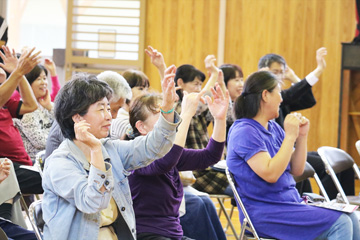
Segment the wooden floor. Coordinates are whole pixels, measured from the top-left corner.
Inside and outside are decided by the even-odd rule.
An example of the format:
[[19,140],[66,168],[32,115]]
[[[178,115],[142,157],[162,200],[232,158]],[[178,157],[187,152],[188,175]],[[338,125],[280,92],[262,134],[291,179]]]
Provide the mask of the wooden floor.
[[[232,222],[238,235],[239,235],[241,225],[240,225],[238,208],[236,207],[235,206],[234,211],[232,217]],[[230,227],[228,227],[226,231],[227,240],[236,240]],[[319,194],[319,189],[316,184],[314,179],[311,179],[311,184],[314,192]],[[227,221],[223,213],[220,216],[220,220],[223,227],[225,229],[227,225]],[[226,199],[224,205],[229,214],[231,209],[231,204],[229,199]],[[359,194],[360,190],[360,181],[356,179],[355,184],[355,193]],[[212,199],[215,205],[217,210],[219,211],[220,206],[217,200],[216,199]]]

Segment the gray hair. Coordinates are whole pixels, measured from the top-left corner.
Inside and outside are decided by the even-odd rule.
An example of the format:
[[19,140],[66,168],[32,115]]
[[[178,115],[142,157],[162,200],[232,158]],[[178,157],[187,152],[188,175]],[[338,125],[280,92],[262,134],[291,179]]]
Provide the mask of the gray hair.
[[111,102],[116,102],[121,98],[127,99],[131,100],[132,96],[132,92],[130,87],[129,85],[122,75],[118,74],[117,72],[111,71],[105,71],[96,76],[98,79],[105,82],[112,88],[113,92],[112,99],[111,97]]

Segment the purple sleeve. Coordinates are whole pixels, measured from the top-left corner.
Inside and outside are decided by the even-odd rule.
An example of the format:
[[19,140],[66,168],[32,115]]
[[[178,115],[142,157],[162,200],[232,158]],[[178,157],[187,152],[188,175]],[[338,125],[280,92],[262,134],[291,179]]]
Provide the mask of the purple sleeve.
[[155,175],[159,175],[164,174],[168,172],[175,167],[179,160],[179,159],[183,152],[183,148],[179,146],[175,145],[173,145],[171,149],[164,157],[157,160],[156,160],[149,165],[145,167],[138,169],[133,172],[133,174],[138,175],[149,175],[147,176]]
[[60,85],[58,80],[58,76],[51,76],[52,86],[51,95],[51,99],[52,103],[54,101],[56,96],[60,89]]
[[177,165],[178,171],[197,170],[204,169],[218,162],[221,158],[223,153],[225,142],[217,142],[211,137],[205,149],[184,149],[183,153],[180,158],[179,162]]

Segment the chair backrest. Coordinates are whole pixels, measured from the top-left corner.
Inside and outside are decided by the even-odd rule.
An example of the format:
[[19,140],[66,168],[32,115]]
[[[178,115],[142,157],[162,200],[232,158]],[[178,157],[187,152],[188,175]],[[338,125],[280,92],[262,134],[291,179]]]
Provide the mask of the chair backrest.
[[245,230],[247,230],[251,232],[256,239],[260,239],[251,221],[249,216],[241,199],[236,189],[236,183],[234,178],[232,174],[226,166],[226,175],[237,202],[240,207],[242,212],[244,216],[244,219],[242,223],[241,224],[241,228],[240,239],[243,239],[245,234]]
[[30,216],[30,220],[34,229],[35,233],[39,240],[42,240],[43,230],[45,223],[42,216],[42,200],[37,200],[30,205],[29,210]]
[[321,158],[324,163],[327,172],[331,177],[344,202],[349,205],[349,201],[336,175],[336,174],[353,167],[357,175],[359,172],[358,168],[355,163],[353,159],[349,154],[342,150],[337,148],[325,146],[324,147],[320,147],[317,151]]
[[321,192],[325,199],[325,201],[329,202],[330,200],[320,179],[316,173],[313,167],[307,162],[306,161],[303,174],[300,176],[293,176],[296,183],[300,182],[312,177],[314,178]]
[[354,161],[352,157],[347,153],[341,149],[333,147],[324,146],[317,149],[318,153],[323,161],[325,165],[329,164],[336,174],[348,169],[352,167],[354,163]]

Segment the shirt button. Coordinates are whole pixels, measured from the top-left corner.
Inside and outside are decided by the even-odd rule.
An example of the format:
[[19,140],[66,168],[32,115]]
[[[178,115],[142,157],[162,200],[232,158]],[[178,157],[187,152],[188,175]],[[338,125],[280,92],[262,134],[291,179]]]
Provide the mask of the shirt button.
[[135,231],[135,229],[133,227],[131,231],[132,231],[133,234]]
[[104,184],[107,186],[108,184],[109,186],[109,181],[107,179]]
[[123,207],[122,206],[121,211],[125,211],[125,207]]
[[103,175],[102,173],[101,178],[104,179],[105,177],[104,173]]

